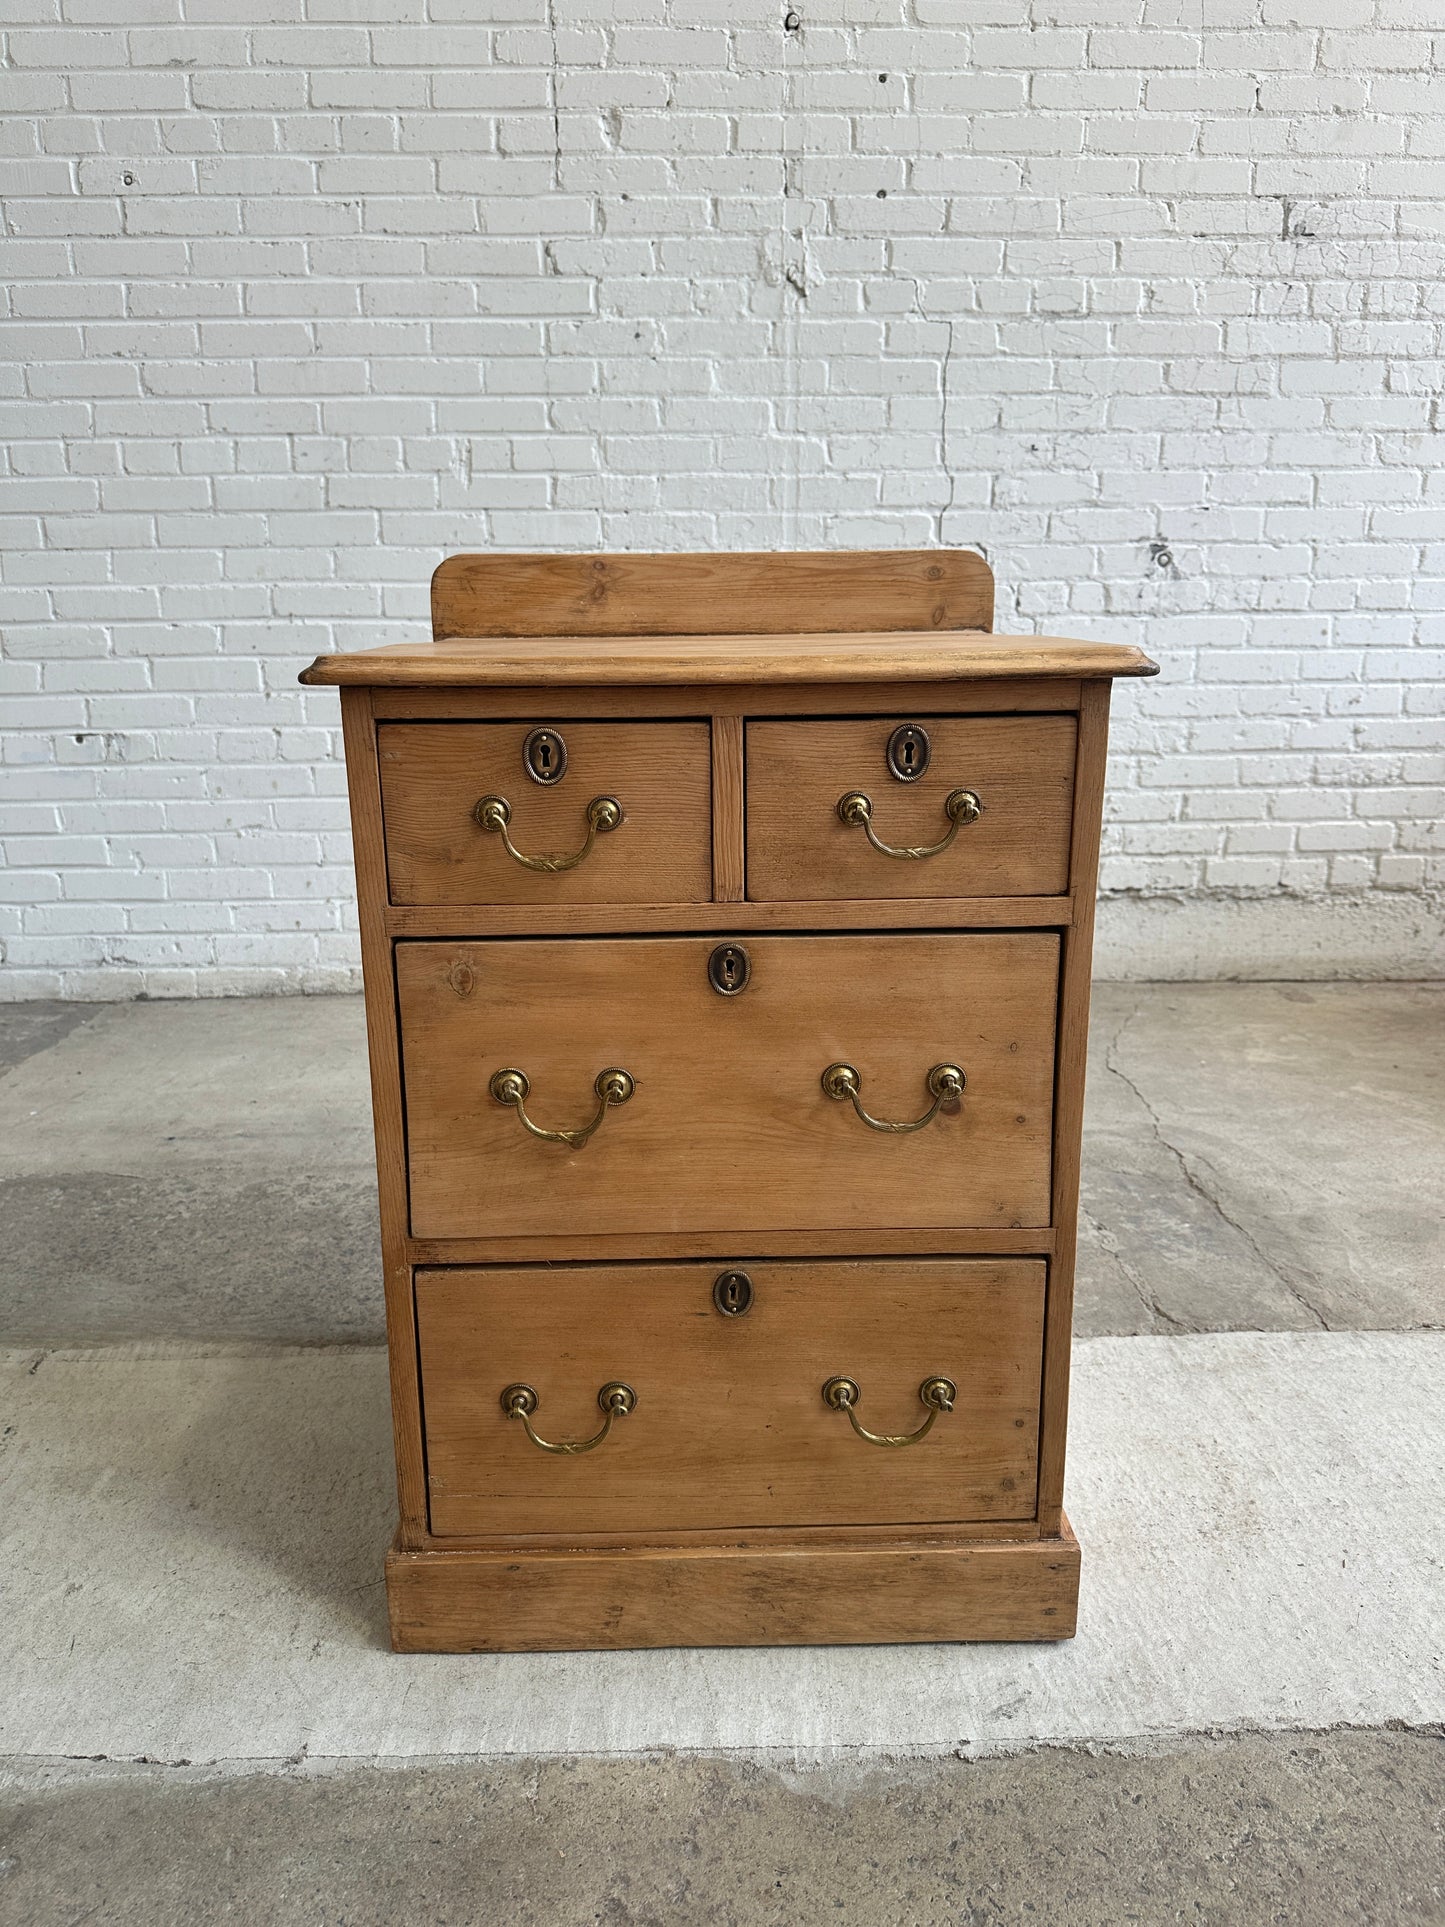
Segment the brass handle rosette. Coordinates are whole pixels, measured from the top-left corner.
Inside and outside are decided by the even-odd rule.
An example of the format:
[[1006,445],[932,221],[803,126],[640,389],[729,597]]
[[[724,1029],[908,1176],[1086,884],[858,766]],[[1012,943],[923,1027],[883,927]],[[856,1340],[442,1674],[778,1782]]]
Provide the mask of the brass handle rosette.
[[934,1101],[921,1117],[903,1122],[890,1122],[875,1118],[864,1109],[861,1099],[861,1077],[854,1066],[844,1063],[834,1063],[824,1071],[821,1079],[822,1089],[828,1097],[838,1101],[850,1100],[858,1117],[869,1128],[877,1132],[896,1135],[915,1132],[927,1127],[945,1108],[956,1105],[964,1090],[966,1079],[964,1071],[957,1065],[942,1063],[934,1065],[927,1074],[926,1085]]
[[520,1382],[508,1385],[501,1394],[501,1408],[508,1419],[520,1419],[530,1441],[539,1449],[554,1455],[577,1456],[593,1450],[607,1438],[616,1419],[628,1417],[636,1407],[637,1396],[631,1387],[619,1381],[605,1383],[598,1391],[597,1403],[604,1415],[604,1421],[599,1431],[589,1438],[580,1441],[554,1442],[542,1438],[533,1428],[530,1420],[540,1403],[539,1395],[532,1386]]
[[613,797],[597,796],[590,801],[586,809],[587,832],[581,848],[570,854],[527,856],[515,846],[510,837],[511,806],[504,797],[489,795],[478,800],[471,813],[481,830],[500,835],[506,853],[518,864],[531,871],[543,874],[557,874],[576,868],[590,853],[598,836],[612,832],[622,823],[623,815],[620,803]]
[[526,1113],[525,1102],[530,1090],[530,1081],[524,1072],[514,1068],[500,1069],[493,1074],[489,1082],[490,1095],[496,1102],[513,1108],[526,1131],[538,1139],[578,1148],[586,1143],[601,1125],[610,1108],[627,1103],[634,1094],[635,1082],[625,1069],[610,1067],[598,1073],[593,1086],[598,1100],[597,1110],[587,1124],[568,1130],[550,1130],[537,1125]]
[[882,841],[872,827],[873,805],[868,795],[860,791],[847,792],[838,802],[837,813],[843,824],[862,827],[871,846],[882,855],[899,860],[921,860],[937,855],[949,848],[963,825],[976,822],[983,812],[983,803],[975,790],[959,788],[950,792],[944,803],[944,811],[950,826],[943,837],[935,843],[919,846],[895,846]]
[[929,1415],[915,1432],[899,1435],[884,1435],[873,1433],[862,1425],[856,1414],[861,1394],[857,1382],[844,1376],[833,1376],[822,1387],[823,1401],[832,1410],[845,1412],[856,1434],[867,1443],[880,1447],[899,1448],[919,1443],[929,1433],[940,1414],[953,1411],[957,1393],[955,1383],[944,1376],[929,1376],[919,1386],[918,1397]]

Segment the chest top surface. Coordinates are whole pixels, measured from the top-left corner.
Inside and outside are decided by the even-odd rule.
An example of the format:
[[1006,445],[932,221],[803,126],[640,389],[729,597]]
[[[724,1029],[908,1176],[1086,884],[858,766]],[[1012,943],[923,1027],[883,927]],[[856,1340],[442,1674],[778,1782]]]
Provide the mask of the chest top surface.
[[564,635],[525,638],[477,636],[427,643],[405,643],[363,652],[319,657],[300,679],[305,683],[402,687],[437,686],[674,684],[689,685],[984,681],[1023,678],[1102,679],[1158,673],[1150,659],[1130,645],[1042,637],[900,631],[844,633],[597,637]]
[[444,561],[432,577],[432,640],[319,657],[301,676],[302,683],[390,687],[539,685],[766,685],[1057,678],[1094,680],[1156,674],[1156,665],[1133,645],[992,634],[992,576],[983,558],[966,551],[862,551],[594,556],[462,555]]

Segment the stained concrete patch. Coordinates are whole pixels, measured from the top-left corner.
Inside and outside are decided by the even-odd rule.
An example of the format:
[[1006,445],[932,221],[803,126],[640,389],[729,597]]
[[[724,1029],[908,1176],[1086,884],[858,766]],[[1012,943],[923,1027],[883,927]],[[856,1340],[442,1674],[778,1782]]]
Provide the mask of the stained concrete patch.
[[1445,1514],[1445,1336],[1318,1333],[1095,1340],[1079,1345],[1069,1506],[1086,1551],[1080,1637],[1059,1646],[979,1646],[397,1658],[386,1651],[379,1560],[393,1520],[384,1359],[376,1351],[12,1355],[0,1380],[5,1416],[0,1466],[0,1753],[188,1760],[640,1751],[655,1748],[986,1752],[1044,1741],[1124,1739],[1203,1731],[1439,1722],[1445,1715],[1445,1573],[1439,1521]]
[[0,1920],[46,1927],[88,1919],[170,1927],[239,1920],[376,1927],[413,1920],[515,1927],[668,1927],[681,1920],[723,1927],[893,1927],[1038,1919],[1055,1927],[1208,1922],[1214,1927],[1331,1923],[1434,1927],[1445,1915],[1441,1822],[1445,1747],[1437,1736],[1349,1733],[1195,1743],[1142,1759],[1058,1752],[971,1765],[952,1760],[883,1770],[843,1768],[786,1777],[747,1762],[685,1760],[452,1763],[206,1779],[148,1769],[48,1786],[33,1771],[0,1788]]
[[[1295,1295],[1259,1250],[1248,1230],[1228,1221],[1207,1191],[1191,1181],[1183,1160],[1162,1133],[1157,1110],[1176,1085],[1168,1046],[1148,1056],[1142,1050],[1121,1063],[1121,1044],[1155,999],[1171,994],[1162,989],[1132,994],[1112,986],[1096,994],[1086,1101],[1087,1124],[1081,1187],[1080,1256],[1075,1328],[1088,1335],[1137,1330],[1167,1332],[1225,1329],[1321,1329],[1321,1318]],[[1270,994],[1254,988],[1246,995],[1257,1004]]]
[[360,999],[336,998],[60,1007],[88,1020],[84,1030],[57,1034],[0,1084],[0,1329],[9,1344],[96,1343],[152,1336],[273,1339],[289,1342],[376,1341],[384,1331],[364,1017]]
[[141,1176],[96,1172],[16,1178],[0,1183],[6,1342],[13,1345],[96,1344],[129,1339],[135,1330],[203,1341],[219,1337],[292,1342],[376,1342],[384,1331],[383,1289],[378,1243],[375,1182],[372,1172],[288,1170],[257,1174],[216,1162]]
[[[1098,1000],[1092,1048],[1083,1200],[1098,1268],[1124,1309],[1131,1289],[1159,1329],[1280,1328],[1439,1328],[1445,1325],[1445,1231],[1439,1207],[1439,1174],[1445,1167],[1445,987],[1437,985],[1207,985],[1105,988]],[[1093,1330],[1087,1298],[1079,1328]]]
[[50,1048],[70,1032],[93,1020],[98,1013],[95,1007],[54,1001],[38,1001],[33,1003],[0,1004],[0,1076],[12,1070],[31,1056]]
[[359,998],[322,998],[128,1004],[93,1008],[89,1021],[13,1071],[0,1085],[0,1134],[7,1172],[19,1175],[106,1171],[144,1174],[218,1162],[268,1170],[292,1164],[325,1169],[371,1156],[371,1123],[363,1008]]

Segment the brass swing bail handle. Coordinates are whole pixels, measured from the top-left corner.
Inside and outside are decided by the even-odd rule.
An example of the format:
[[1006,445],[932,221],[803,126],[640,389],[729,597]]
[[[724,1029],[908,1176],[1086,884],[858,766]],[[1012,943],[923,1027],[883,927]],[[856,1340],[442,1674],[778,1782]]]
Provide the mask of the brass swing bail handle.
[[919,1386],[918,1397],[929,1413],[917,1431],[901,1435],[881,1435],[871,1432],[860,1423],[855,1410],[862,1396],[856,1382],[844,1376],[833,1376],[822,1387],[822,1398],[829,1409],[845,1411],[857,1436],[870,1444],[885,1447],[904,1447],[920,1442],[932,1428],[940,1413],[953,1411],[957,1394],[954,1382],[942,1376],[929,1376]]
[[489,1093],[496,1102],[513,1107],[527,1132],[544,1141],[562,1143],[576,1149],[586,1143],[600,1126],[609,1108],[627,1103],[635,1092],[634,1078],[625,1069],[610,1067],[599,1072],[593,1084],[598,1100],[598,1109],[585,1125],[568,1130],[550,1130],[535,1124],[526,1113],[525,1102],[530,1090],[530,1081],[524,1072],[514,1068],[499,1069],[489,1080]]
[[598,1390],[597,1402],[604,1415],[603,1425],[597,1433],[583,1441],[553,1442],[542,1438],[533,1428],[530,1418],[540,1403],[539,1396],[533,1387],[524,1383],[511,1383],[502,1391],[500,1401],[505,1417],[520,1419],[530,1441],[541,1450],[554,1455],[575,1456],[591,1451],[607,1438],[615,1420],[629,1416],[636,1407],[638,1397],[631,1387],[619,1381],[610,1381]]
[[964,1071],[957,1065],[942,1063],[933,1066],[927,1076],[926,1085],[934,1100],[928,1110],[919,1118],[902,1122],[890,1122],[876,1119],[865,1110],[861,1101],[861,1078],[855,1067],[845,1063],[834,1063],[822,1073],[821,1086],[827,1096],[838,1101],[849,1100],[862,1123],[875,1131],[890,1134],[905,1134],[917,1131],[930,1124],[944,1107],[956,1103],[967,1084]]
[[546,874],[556,874],[576,868],[591,851],[598,835],[613,832],[623,820],[622,806],[615,798],[607,796],[593,797],[586,809],[587,833],[582,846],[573,854],[529,856],[519,851],[510,838],[508,828],[511,818],[511,806],[504,797],[490,795],[479,799],[471,814],[482,830],[500,835],[505,850],[514,861],[530,871]]
[[888,857],[903,860],[916,860],[935,856],[949,848],[962,825],[977,821],[983,812],[983,803],[975,790],[959,788],[950,792],[944,803],[944,810],[950,824],[946,833],[937,843],[921,846],[894,846],[881,841],[872,826],[873,804],[868,794],[858,791],[847,792],[838,802],[837,813],[843,824],[862,827],[869,842],[875,850]]

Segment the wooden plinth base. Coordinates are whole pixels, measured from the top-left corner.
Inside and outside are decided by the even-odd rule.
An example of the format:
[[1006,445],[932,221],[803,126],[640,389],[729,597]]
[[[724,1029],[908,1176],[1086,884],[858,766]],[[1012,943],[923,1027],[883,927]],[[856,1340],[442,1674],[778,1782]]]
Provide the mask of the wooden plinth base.
[[598,1650],[661,1647],[1060,1640],[1074,1635],[1080,1562],[1079,1545],[1065,1520],[1062,1538],[1039,1541],[958,1541],[826,1548],[647,1547],[623,1550],[389,1551],[386,1574],[393,1647],[403,1652]]

